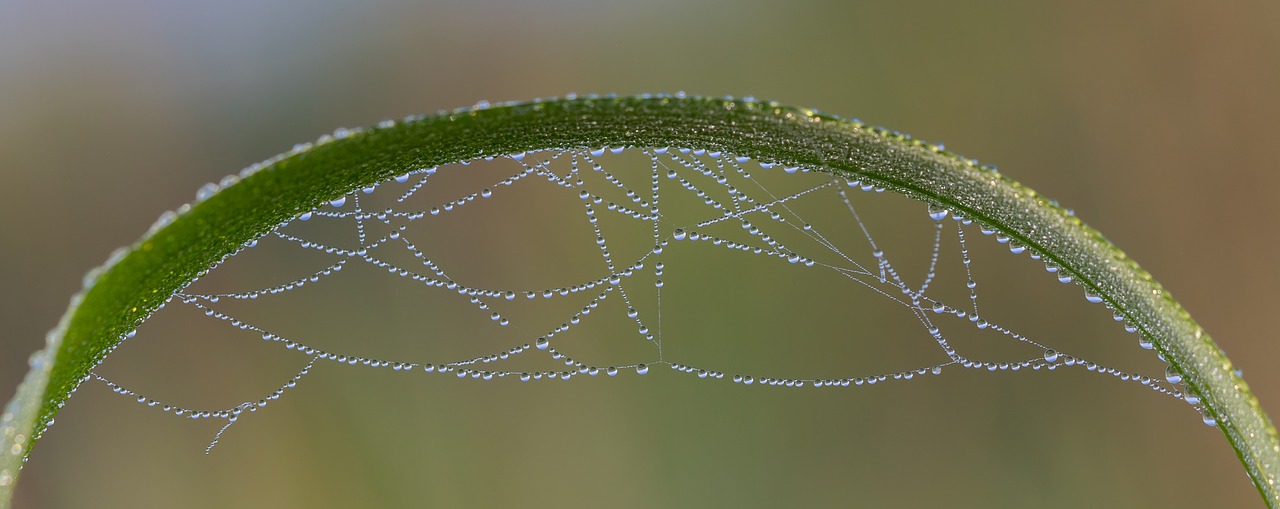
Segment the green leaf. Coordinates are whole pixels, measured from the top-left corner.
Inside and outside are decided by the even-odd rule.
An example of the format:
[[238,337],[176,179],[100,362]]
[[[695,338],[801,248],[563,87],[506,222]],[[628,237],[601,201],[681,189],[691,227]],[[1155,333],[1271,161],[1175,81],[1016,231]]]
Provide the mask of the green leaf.
[[57,327],[49,333],[46,347],[32,356],[31,368],[0,420],[3,436],[0,464],[0,507],[8,507],[21,463],[73,391],[115,346],[176,292],[223,259],[286,220],[354,190],[419,168],[474,158],[550,148],[618,146],[681,146],[723,151],[790,166],[803,166],[878,185],[921,201],[937,204],[1000,232],[1051,262],[1120,314],[1171,363],[1222,430],[1269,507],[1279,506],[1280,446],[1276,430],[1226,356],[1166,290],[1114,245],[1050,200],[974,162],[895,133],[802,109],[755,101],[657,96],[653,97],[548,100],[455,111],[368,130],[345,131],[260,164],[228,179],[197,203],[165,216],[137,243],[114,254],[104,266],[91,272]]

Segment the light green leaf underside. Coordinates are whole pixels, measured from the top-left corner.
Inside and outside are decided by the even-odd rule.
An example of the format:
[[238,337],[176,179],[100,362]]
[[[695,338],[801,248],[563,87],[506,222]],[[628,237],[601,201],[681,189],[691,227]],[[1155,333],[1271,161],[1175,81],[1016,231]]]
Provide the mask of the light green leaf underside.
[[20,464],[64,402],[97,362],[170,296],[224,257],[286,220],[354,190],[415,169],[475,158],[551,148],[618,146],[688,147],[722,151],[791,166],[802,166],[882,186],[915,199],[936,204],[999,231],[1058,266],[1123,316],[1182,374],[1189,389],[1200,396],[1269,506],[1279,506],[1280,441],[1273,425],[1225,355],[1185,311],[1150,275],[1103,237],[1051,201],[974,162],[895,133],[803,109],[756,101],[660,97],[549,100],[456,111],[354,132],[285,154],[245,172],[241,179],[170,219],[86,278],[86,289],[74,298],[60,325],[49,334],[47,347],[33,356],[31,369],[0,421],[3,437],[0,464],[0,507],[8,507]]

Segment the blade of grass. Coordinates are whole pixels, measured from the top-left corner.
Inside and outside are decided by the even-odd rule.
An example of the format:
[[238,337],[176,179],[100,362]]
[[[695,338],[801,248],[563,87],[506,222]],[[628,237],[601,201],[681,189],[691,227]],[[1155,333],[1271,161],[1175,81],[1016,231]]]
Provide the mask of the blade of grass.
[[350,191],[415,169],[468,159],[550,148],[620,146],[624,145],[694,147],[743,155],[790,166],[803,166],[870,183],[953,211],[1003,233],[1073,277],[1136,328],[1180,374],[1225,435],[1269,507],[1279,507],[1280,444],[1274,426],[1227,357],[1165,289],[1109,241],[1051,201],[1005,177],[958,156],[900,134],[798,108],[746,100],[649,96],[548,100],[460,110],[364,130],[344,131],[255,166],[225,181],[197,203],[163,217],[139,242],[114,254],[104,266],[91,272],[57,327],[49,333],[46,347],[32,356],[31,368],[0,420],[0,508],[8,507],[20,466],[65,401],[98,362],[172,295],[230,254],[282,222]]

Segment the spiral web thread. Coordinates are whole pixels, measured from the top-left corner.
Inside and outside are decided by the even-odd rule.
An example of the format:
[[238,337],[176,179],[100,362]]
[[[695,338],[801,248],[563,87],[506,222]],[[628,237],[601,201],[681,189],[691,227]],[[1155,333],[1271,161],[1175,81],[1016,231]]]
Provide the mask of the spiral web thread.
[[[317,366],[336,363],[416,373],[453,375],[461,379],[561,380],[646,373],[658,365],[702,379],[730,381],[742,385],[827,388],[856,387],[941,374],[946,369],[986,370],[992,372],[1077,368],[1145,386],[1158,393],[1181,399],[1200,410],[1198,398],[1181,387],[1179,375],[1170,369],[1163,377],[1150,377],[1105,366],[1057,350],[982,316],[965,232],[981,231],[1020,254],[1025,249],[960,216],[930,205],[932,251],[920,284],[910,284],[859,214],[855,193],[884,191],[871,183],[847,180],[803,168],[781,167],[743,157],[690,148],[580,148],[515,154],[496,159],[514,169],[496,184],[423,209],[409,203],[442,173],[467,171],[468,162],[421,169],[352,193],[276,227],[267,236],[330,256],[333,261],[319,270],[277,286],[234,293],[176,293],[168,302],[191,307],[228,326],[262,335],[264,341],[307,356],[307,363],[283,384],[266,396],[229,408],[206,410],[185,408],[157,401],[117,384],[96,372],[89,375],[120,395],[179,417],[226,421],[205,449],[207,454],[242,414],[259,410],[292,389]],[[909,310],[947,360],[897,372],[852,374],[842,378],[806,378],[729,374],[708,367],[688,365],[663,356],[662,310],[663,250],[678,248],[681,243],[705,243],[722,250],[752,255],[804,270],[820,270]],[[465,301],[499,327],[519,326],[489,306],[500,301],[585,298],[586,304],[553,329],[520,333],[527,339],[484,355],[455,360],[388,360],[317,348],[220,311],[218,302],[274,298],[305,286],[321,284],[348,266],[363,263]],[[595,236],[596,251],[605,268],[593,279],[552,289],[480,288],[452,278],[450,269],[437,264],[403,233],[411,223],[445,216],[463,208],[484,207],[506,193],[517,191],[524,181],[541,179],[553,185],[566,200],[577,201]],[[638,338],[652,345],[652,356],[629,364],[599,365],[576,359],[570,348],[556,348],[557,336],[583,325],[605,299],[620,299],[626,304],[623,319],[634,323]],[[954,327],[957,321],[1032,347],[1043,353],[1018,361],[987,361],[971,358],[954,348],[941,326]],[[836,244],[831,231],[821,231],[798,214],[797,204],[818,200],[834,203],[865,243],[854,247]],[[954,234],[967,283],[967,299],[947,303],[933,291],[946,237]],[[605,215],[645,225],[654,246],[633,259],[618,260],[610,246],[615,236],[598,220]],[[354,247],[341,247],[291,233],[290,225],[317,218],[347,222],[354,237]],[[663,211],[664,193],[686,193],[704,206],[697,220],[676,219]],[[606,160],[624,152],[648,159],[649,171],[637,178],[624,178],[605,168]],[[775,196],[752,172],[780,173],[812,183],[797,191]],[[538,371],[503,369],[504,361],[532,355],[548,356],[565,367]],[[361,206],[374,193],[394,194],[397,206],[374,211]],[[652,311],[640,312],[635,284],[654,285]],[[708,232],[738,223],[747,241]],[[395,249],[412,256],[416,265],[392,262],[382,253]],[[807,239],[805,250],[778,239],[788,235]],[[1073,282],[1048,263],[1044,267],[1062,283]],[[625,196],[628,200],[610,201],[606,196]],[[255,239],[237,254],[253,250]],[[1087,301],[1100,304],[1101,299],[1086,294]],[[640,273],[655,278],[638,283]],[[387,234],[374,234],[375,226]]]

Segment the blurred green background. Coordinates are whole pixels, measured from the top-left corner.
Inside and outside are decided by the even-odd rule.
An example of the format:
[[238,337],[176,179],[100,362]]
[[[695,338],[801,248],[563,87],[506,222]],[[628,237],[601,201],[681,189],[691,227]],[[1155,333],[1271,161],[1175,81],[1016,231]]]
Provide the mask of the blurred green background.
[[[1170,289],[1240,366],[1266,409],[1280,413],[1280,373],[1269,367],[1280,354],[1270,316],[1279,279],[1274,149],[1280,134],[1280,4],[1273,2],[1018,2],[960,5],[954,2],[612,3],[559,0],[414,4],[407,2],[46,2],[0,1],[0,168],[8,190],[0,205],[0,319],[7,331],[0,343],[0,387],[13,388],[87,270],[139,236],[161,212],[191,200],[197,187],[340,126],[356,126],[475,103],[592,92],[747,95],[810,107],[907,132],[1000,167],[1004,173],[1062,202],[1128,252]],[[438,377],[419,383],[379,372],[331,369],[307,379],[303,389],[237,425],[212,456],[199,454],[218,425],[177,419],[140,408],[91,383],[74,396],[34,454],[17,493],[17,507],[585,506],[656,507],[735,503],[744,506],[1174,507],[1262,505],[1224,438],[1181,405],[1136,386],[1094,376],[956,373],[934,380],[848,392],[758,391],[666,375],[567,385],[468,384]],[[288,377],[297,359],[206,341],[191,333],[140,337],[103,365],[114,377],[167,400],[197,406],[231,405]],[[1107,323],[1054,332],[1089,337]]]

